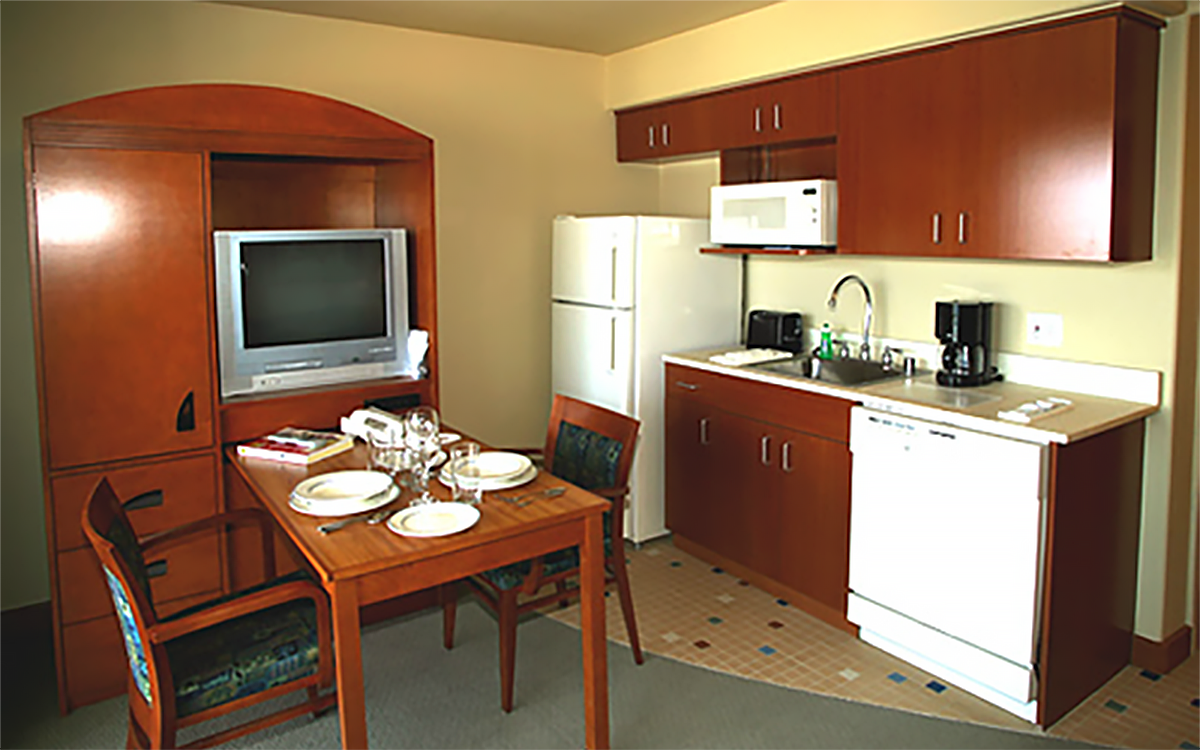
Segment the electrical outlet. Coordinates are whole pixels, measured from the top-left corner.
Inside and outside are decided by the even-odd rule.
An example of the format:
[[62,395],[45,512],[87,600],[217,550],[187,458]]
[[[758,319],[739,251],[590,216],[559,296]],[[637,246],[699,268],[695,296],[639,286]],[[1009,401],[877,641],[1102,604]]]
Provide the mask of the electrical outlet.
[[1027,343],[1034,345],[1049,347],[1060,347],[1063,342],[1063,322],[1061,314],[1045,313],[1028,313],[1027,318]]

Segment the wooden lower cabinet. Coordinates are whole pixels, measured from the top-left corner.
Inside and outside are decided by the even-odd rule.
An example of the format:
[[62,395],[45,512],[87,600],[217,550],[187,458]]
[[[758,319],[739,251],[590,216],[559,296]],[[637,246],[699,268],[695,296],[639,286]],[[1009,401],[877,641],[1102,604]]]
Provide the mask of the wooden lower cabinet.
[[[143,536],[213,515],[218,507],[218,468],[214,454],[202,453],[158,460],[94,468],[85,471],[52,474],[50,481],[54,547],[53,608],[56,625],[61,707],[66,710],[124,693],[127,671],[124,650],[108,590],[98,560],[81,533],[83,507],[102,478],[107,478],[126,506],[136,534]],[[214,532],[164,550],[146,560],[151,576],[151,589],[159,617],[221,594],[223,581],[222,542]]]
[[849,629],[845,616],[848,573],[850,456],[848,442],[849,401],[668,364],[666,368],[666,490],[667,524],[680,548],[747,578],[831,623]]

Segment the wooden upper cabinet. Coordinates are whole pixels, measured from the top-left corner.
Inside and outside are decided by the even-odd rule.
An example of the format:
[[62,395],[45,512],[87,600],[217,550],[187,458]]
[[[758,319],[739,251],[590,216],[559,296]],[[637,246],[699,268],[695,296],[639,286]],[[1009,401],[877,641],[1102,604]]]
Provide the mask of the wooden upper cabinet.
[[204,160],[202,154],[38,146],[32,152],[37,241],[35,301],[40,323],[44,409],[50,466],[54,469],[212,446],[214,441],[205,219]]
[[697,98],[617,112],[617,161],[657,160],[718,150],[721,146],[715,135],[715,122],[710,113],[710,101],[706,98]]
[[839,252],[922,256],[1117,261],[1150,259],[1153,212],[1155,129],[1159,24],[1140,14],[1118,11],[1043,27],[1025,29],[843,70],[839,88]]
[[723,149],[792,141],[834,137],[837,132],[837,72],[825,72],[791,77],[777,81],[744,87],[713,95],[710,108],[718,120],[718,135]]
[[972,125],[971,87],[960,65],[958,48],[941,48],[855,67],[841,73],[838,151],[838,252],[938,257],[953,255],[958,206],[965,206],[964,188],[972,155],[958,137]]

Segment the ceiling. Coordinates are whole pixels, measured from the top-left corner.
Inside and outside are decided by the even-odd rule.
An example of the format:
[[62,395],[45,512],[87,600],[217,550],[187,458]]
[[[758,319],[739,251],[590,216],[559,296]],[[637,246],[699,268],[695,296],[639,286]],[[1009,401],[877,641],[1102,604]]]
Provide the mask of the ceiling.
[[217,0],[225,4],[349,20],[609,55],[767,6],[780,0]]

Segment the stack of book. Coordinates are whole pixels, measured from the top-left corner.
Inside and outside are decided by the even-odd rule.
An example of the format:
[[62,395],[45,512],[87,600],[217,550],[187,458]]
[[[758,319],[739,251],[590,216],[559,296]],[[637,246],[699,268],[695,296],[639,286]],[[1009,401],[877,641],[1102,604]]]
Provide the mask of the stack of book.
[[302,465],[307,465],[348,450],[354,446],[354,437],[343,433],[318,431],[292,427],[287,427],[239,445],[237,451],[239,456],[269,460]]

